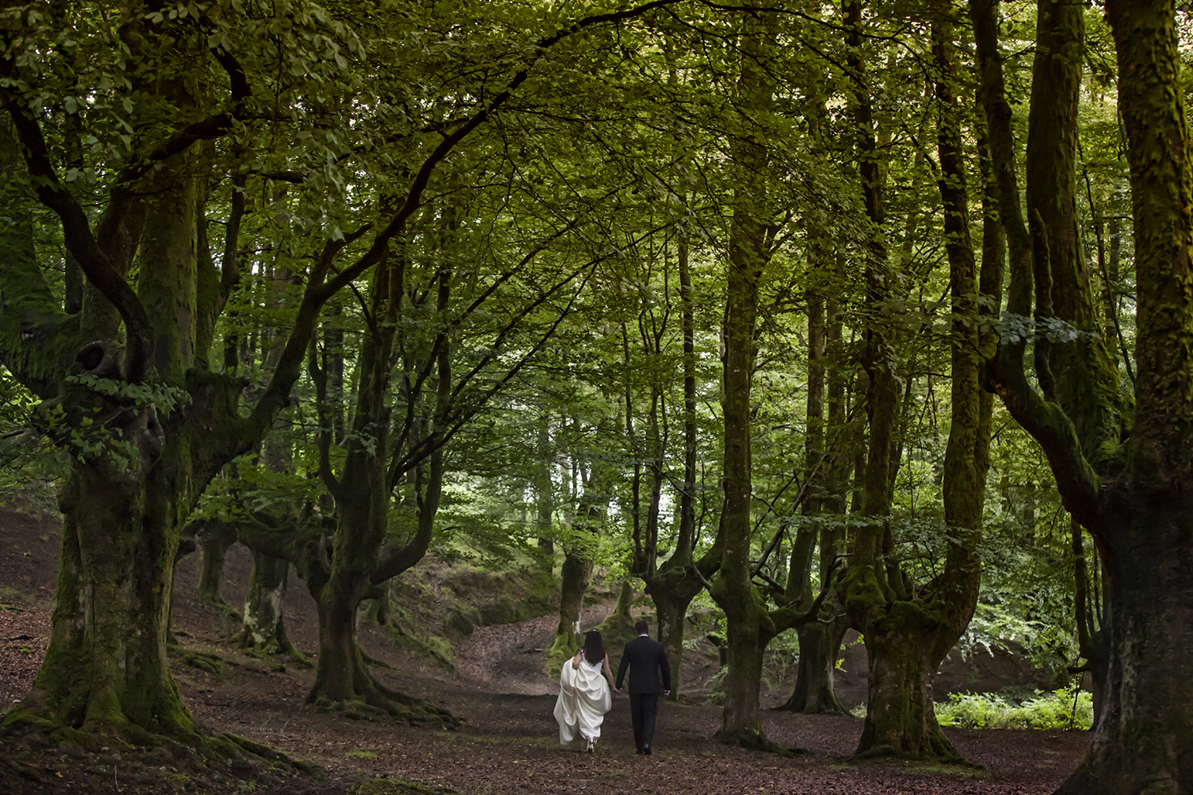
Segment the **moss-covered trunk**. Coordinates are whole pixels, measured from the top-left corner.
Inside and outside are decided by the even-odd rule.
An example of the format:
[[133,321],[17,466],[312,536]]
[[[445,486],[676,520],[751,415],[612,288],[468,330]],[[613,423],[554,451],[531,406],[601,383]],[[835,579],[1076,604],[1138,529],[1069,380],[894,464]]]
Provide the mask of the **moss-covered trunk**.
[[253,562],[244,606],[242,644],[275,652],[289,651],[290,647],[284,632],[282,602],[286,592],[290,562],[255,550],[252,554]]
[[658,639],[664,646],[670,666],[672,686],[671,700],[678,700],[682,681],[683,645],[685,634],[685,620],[688,608],[692,601],[703,589],[703,584],[691,567],[700,564],[692,563],[683,568],[668,569],[656,575],[646,589],[656,609]]
[[768,618],[753,584],[750,554],[753,528],[751,521],[752,480],[751,469],[751,389],[756,350],[756,326],[759,307],[759,282],[769,261],[768,236],[771,224],[765,174],[768,157],[764,130],[757,125],[771,109],[774,88],[759,59],[775,44],[772,16],[746,16],[742,24],[742,63],[737,91],[741,103],[754,117],[742,120],[743,132],[733,151],[734,168],[739,177],[729,241],[726,299],[723,324],[723,469],[724,506],[722,512],[723,549],[720,566],[709,593],[725,613],[727,626],[728,668],[725,703],[718,737],[724,741],[753,747],[765,743],[759,719],[760,676],[763,647],[761,622]]
[[[819,571],[823,579],[833,569],[841,536],[840,530],[832,524],[841,510],[838,454],[831,454],[826,446],[825,400],[828,377],[826,359],[829,337],[839,333],[840,320],[835,318],[831,327],[826,316],[826,304],[837,310],[835,303],[825,300],[827,281],[808,287],[808,376],[806,408],[805,471],[806,496],[800,508],[803,516],[822,518],[800,530],[793,544],[788,574],[787,593],[800,594],[801,607],[808,610],[814,598],[812,584],[814,541],[819,544]],[[834,691],[833,672],[847,624],[844,615],[838,612],[827,624],[817,620],[795,626],[799,648],[796,681],[792,694],[781,709],[810,714],[845,713]],[[832,248],[823,229],[815,224],[808,233],[816,242],[814,256],[827,276],[832,274]],[[829,399],[831,428],[836,444],[841,444],[845,429],[841,423],[839,398],[834,394]],[[822,122],[823,106],[817,105],[816,128]]]
[[557,638],[570,635],[574,644],[577,634],[581,632],[581,619],[583,608],[583,601],[590,582],[593,564],[582,552],[569,550],[565,554],[565,558],[561,568],[559,618],[556,631]]
[[319,639],[315,681],[308,696],[308,701],[350,701],[369,692],[360,685],[363,667],[356,641],[356,609],[369,592],[386,530],[390,490],[385,480],[385,459],[381,457],[388,448],[388,416],[383,407],[383,397],[388,380],[385,355],[378,356],[377,343],[366,342],[361,356],[362,366],[368,368],[362,378],[353,428],[353,438],[336,495],[336,523],[327,582],[307,584],[318,605]]
[[[170,674],[166,652],[175,559],[187,511],[214,471],[203,458],[207,452],[186,422],[202,421],[204,405],[192,405],[186,417],[172,403],[188,385],[187,370],[193,365],[197,279],[197,228],[204,199],[202,168],[193,152],[173,158],[147,181],[154,198],[138,221],[139,243],[128,246],[125,258],[115,259],[121,272],[134,271],[146,335],[140,346],[121,338],[118,315],[102,311],[93,314],[87,327],[103,337],[79,350],[70,374],[85,380],[62,385],[56,402],[41,416],[47,432],[69,451],[74,462],[60,501],[64,524],[57,593],[49,647],[33,688],[44,693],[44,714],[69,726],[179,735],[194,728]],[[169,90],[184,102],[185,87],[180,83]],[[220,444],[219,434],[208,434],[212,446]],[[124,322],[136,310],[124,310]]]
[[871,398],[871,438],[864,511],[871,519],[858,534],[844,597],[853,623],[864,635],[869,661],[867,713],[857,752],[862,755],[888,754],[916,758],[958,759],[936,721],[931,700],[935,671],[970,621],[977,599],[981,577],[977,549],[981,534],[992,402],[981,388],[980,377],[985,358],[994,348],[980,333],[979,281],[969,231],[966,184],[958,113],[955,100],[954,36],[945,6],[932,22],[933,49],[939,76],[935,87],[940,113],[937,135],[942,177],[939,183],[943,206],[954,320],[951,338],[951,413],[949,438],[945,453],[942,491],[949,538],[945,545],[943,565],[929,582],[916,584],[892,556],[893,534],[885,515],[890,506],[883,461],[890,447],[885,438],[894,398],[889,368],[878,367],[876,355],[869,368],[873,388],[880,389]]
[[1193,658],[1193,635],[1186,629],[1193,625],[1193,504],[1188,482],[1172,488],[1139,489],[1129,526],[1121,528],[1131,554],[1116,555],[1108,564],[1111,615],[1115,616],[1110,633],[1107,691],[1100,720],[1094,726],[1090,749],[1081,766],[1057,792],[1067,795],[1135,795],[1139,793],[1173,795],[1193,792],[1193,677],[1189,677],[1189,660]]
[[204,523],[198,534],[198,546],[201,558],[201,565],[197,592],[200,600],[207,604],[226,607],[226,603],[221,594],[222,580],[227,551],[237,539],[236,526],[230,523],[214,521]]
[[308,703],[370,701],[370,680],[357,642],[355,614],[360,601],[360,587],[352,583],[350,578],[341,573],[319,590],[316,598],[319,629],[319,648],[314,682],[308,695]]
[[166,649],[174,559],[179,536],[176,502],[179,484],[161,467],[142,480],[111,459],[78,464],[63,490],[63,536],[56,601],[49,647],[33,686],[44,698],[45,716],[69,726],[91,731],[122,730],[132,725],[148,732],[175,735],[191,731],[194,725],[170,675]]
[[671,700],[677,700],[682,680],[683,642],[685,632],[684,621],[691,597],[685,599],[671,589],[666,589],[657,594],[651,594],[656,611],[657,637],[664,647],[669,663],[672,686]]
[[[1193,402],[1187,385],[1193,354],[1193,292],[1189,277],[1193,255],[1193,174],[1190,139],[1182,101],[1181,54],[1175,5],[1165,0],[1126,3],[1115,0],[1107,5],[1118,57],[1120,111],[1128,141],[1137,281],[1136,408],[1124,475],[1092,499],[1069,487],[1066,502],[1099,543],[1108,580],[1110,628],[1106,698],[1086,760],[1060,790],[1065,793],[1193,793],[1193,680],[1188,673],[1193,644],[1193,506],[1193,477],[1188,453],[1193,434]],[[1060,483],[1066,472],[1054,465]]]
[[847,625],[843,615],[826,623],[810,622],[796,628],[799,647],[796,681],[792,695],[782,709],[808,714],[840,714],[846,711],[835,693],[834,672]]
[[910,605],[904,604],[880,621],[872,624],[865,636],[868,659],[867,713],[858,747],[860,755],[891,755],[910,758],[958,758],[943,734],[934,714],[932,696],[935,673],[940,661],[925,637],[931,630],[931,624],[926,626]]
[[[659,566],[655,555],[642,575],[656,609],[658,639],[664,646],[670,664],[672,685],[671,700],[679,700],[682,684],[683,644],[687,609],[720,562],[719,539],[698,561],[694,556],[698,534],[696,523],[695,500],[697,472],[697,451],[695,325],[689,255],[686,237],[680,232],[677,255],[679,275],[683,339],[684,446],[684,466],[679,508],[679,526],[673,554]],[[657,538],[652,537],[651,549],[657,553]],[[657,521],[652,525],[657,533]]]
[[[714,594],[725,613],[727,629],[726,638],[728,672],[724,680],[724,701],[721,727],[715,736],[722,741],[747,747],[769,747],[761,726],[759,701],[764,647],[760,625],[767,613],[748,589],[745,599],[725,599],[723,593]],[[717,584],[728,581],[718,578]]]
[[[1082,399],[1047,400],[1025,379],[1022,341],[1003,341],[994,384],[1007,407],[1045,450],[1066,508],[1095,538],[1105,566],[1110,624],[1105,700],[1085,761],[1059,792],[1089,795],[1192,792],[1193,784],[1193,682],[1186,673],[1193,648],[1187,628],[1193,618],[1193,500],[1188,450],[1193,434],[1193,405],[1187,385],[1193,353],[1193,291],[1189,286],[1193,230],[1193,184],[1188,131],[1182,103],[1181,58],[1174,3],[1163,0],[1112,2],[1106,4],[1117,52],[1119,109],[1128,144],[1136,269],[1136,406],[1125,458],[1117,426],[1121,397],[1100,371],[1083,375],[1077,386],[1086,391]],[[983,95],[999,187],[1000,214],[1008,236],[1011,276],[1008,309],[1022,316],[1030,309],[1034,274],[1043,273],[1031,258],[1048,254],[1044,247],[1029,248],[1015,178],[1013,142],[997,42],[997,4],[973,0],[971,9],[982,72]],[[1063,270],[1046,271],[1051,279],[1075,278]],[[1049,373],[1038,373],[1040,389],[1047,391]]]

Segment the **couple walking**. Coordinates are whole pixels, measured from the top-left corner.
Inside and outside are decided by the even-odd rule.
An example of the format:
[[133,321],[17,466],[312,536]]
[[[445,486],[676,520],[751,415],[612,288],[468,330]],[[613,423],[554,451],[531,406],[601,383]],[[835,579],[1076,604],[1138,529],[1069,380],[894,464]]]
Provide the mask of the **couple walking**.
[[600,634],[595,629],[587,632],[583,647],[569,663],[565,663],[560,677],[560,693],[553,714],[559,724],[561,744],[568,744],[578,736],[587,742],[587,751],[592,752],[599,737],[604,715],[611,709],[611,690],[619,693],[628,667],[631,716],[637,753],[650,755],[657,714],[660,689],[659,676],[661,671],[663,696],[670,693],[670,671],[663,645],[649,637],[647,621],[639,620],[634,627],[638,637],[626,645],[619,666],[615,683]]

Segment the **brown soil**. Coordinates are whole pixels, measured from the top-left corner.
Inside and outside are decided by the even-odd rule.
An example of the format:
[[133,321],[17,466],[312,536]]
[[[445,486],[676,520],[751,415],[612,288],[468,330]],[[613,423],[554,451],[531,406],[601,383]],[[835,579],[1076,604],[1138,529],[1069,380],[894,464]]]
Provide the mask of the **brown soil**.
[[[361,792],[554,793],[655,793],[659,795],[830,793],[866,795],[1050,794],[1079,762],[1089,742],[1082,732],[947,731],[958,751],[983,768],[970,770],[890,762],[850,762],[861,727],[860,718],[763,712],[766,735],[781,746],[807,751],[791,758],[726,746],[712,739],[720,723],[720,708],[699,704],[663,704],[653,757],[634,755],[626,698],[616,698],[595,754],[560,746],[551,713],[557,688],[543,673],[543,649],[550,641],[556,619],[548,616],[521,624],[480,628],[454,645],[455,670],[436,667],[397,649],[379,629],[366,630],[361,645],[385,666],[374,671],[390,687],[444,706],[465,721],[460,731],[409,727],[390,720],[365,721],[315,710],[304,703],[313,674],[277,659],[248,657],[226,642],[237,626],[233,620],[193,599],[197,556],[180,563],[174,614],[176,631],[187,650],[216,653],[223,661],[219,675],[205,672],[176,659],[175,676],[197,722],[212,733],[230,733],[277,750],[291,759],[318,766],[324,773],[312,776],[307,767],[253,762],[195,764],[183,754],[154,750],[29,746],[23,738],[0,735],[0,791],[14,795],[75,792],[108,795],[119,793],[351,793],[366,782]],[[0,710],[25,695],[48,641],[58,533],[53,522],[0,512]],[[297,647],[309,655],[315,651],[314,603],[295,579],[285,605],[288,632]],[[247,553],[233,553],[223,594],[233,605],[242,598]],[[585,623],[596,623],[608,608],[590,607]]]

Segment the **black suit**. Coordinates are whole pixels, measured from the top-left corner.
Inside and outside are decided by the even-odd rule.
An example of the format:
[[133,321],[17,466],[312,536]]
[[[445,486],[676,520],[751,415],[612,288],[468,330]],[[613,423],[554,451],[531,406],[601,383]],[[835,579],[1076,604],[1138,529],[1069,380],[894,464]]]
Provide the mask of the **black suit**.
[[657,718],[660,671],[662,678],[662,690],[669,692],[671,688],[669,664],[662,644],[642,635],[626,645],[618,667],[616,686],[620,690],[628,666],[629,670],[629,694],[632,722],[636,746],[639,753],[650,753]]

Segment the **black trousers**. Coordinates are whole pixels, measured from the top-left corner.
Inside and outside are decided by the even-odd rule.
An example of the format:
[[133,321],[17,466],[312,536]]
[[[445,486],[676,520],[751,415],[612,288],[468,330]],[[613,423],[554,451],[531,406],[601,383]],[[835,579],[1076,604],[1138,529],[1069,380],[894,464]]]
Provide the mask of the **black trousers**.
[[632,724],[636,748],[639,753],[652,745],[658,710],[659,697],[657,693],[647,694],[634,694],[629,694]]

